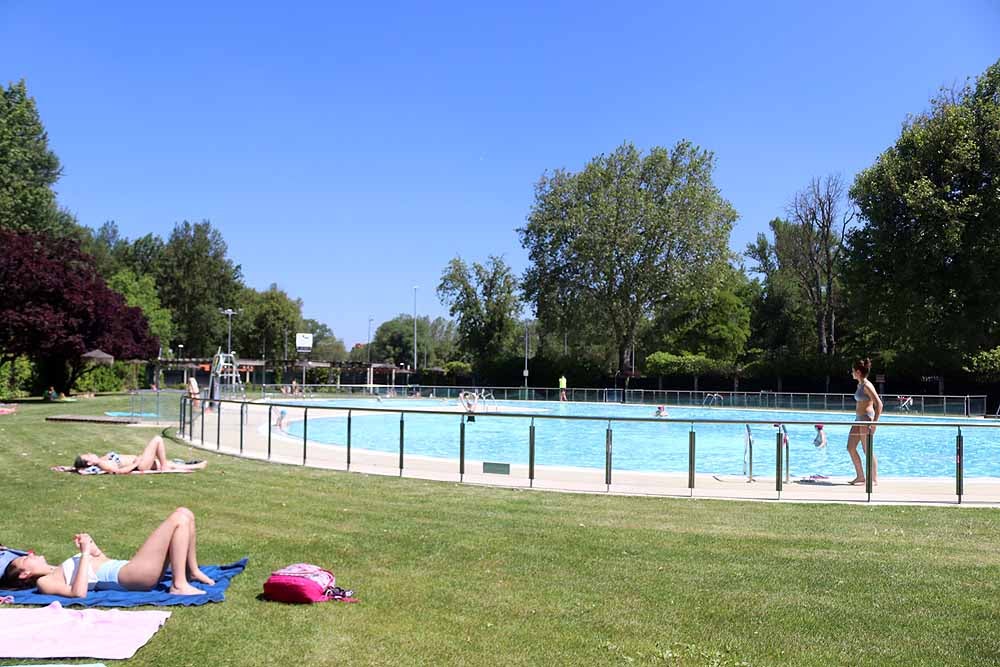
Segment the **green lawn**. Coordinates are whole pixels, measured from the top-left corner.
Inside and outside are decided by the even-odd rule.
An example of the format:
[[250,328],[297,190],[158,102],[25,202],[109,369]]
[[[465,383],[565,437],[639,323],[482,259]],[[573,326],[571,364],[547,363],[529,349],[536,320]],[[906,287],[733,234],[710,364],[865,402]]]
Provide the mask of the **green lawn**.
[[[36,549],[58,562],[72,553],[72,534],[86,529],[111,556],[128,557],[148,531],[176,505],[189,506],[198,517],[200,557],[203,563],[229,562],[248,554],[250,567],[232,583],[226,603],[175,609],[168,623],[129,664],[174,665],[454,664],[541,665],[653,664],[658,665],[891,665],[1000,664],[1000,551],[996,548],[1000,511],[986,509],[787,504],[596,496],[509,490],[305,469],[209,455],[209,470],[191,475],[88,477],[48,472],[48,465],[69,463],[79,451],[136,451],[156,430],[124,427],[46,423],[44,415],[127,408],[127,399],[105,398],[71,404],[22,404],[17,415],[0,417],[0,541]],[[299,560],[327,565],[363,600],[357,605],[286,606],[257,599],[269,571]],[[171,455],[189,457],[187,445],[169,443]]]

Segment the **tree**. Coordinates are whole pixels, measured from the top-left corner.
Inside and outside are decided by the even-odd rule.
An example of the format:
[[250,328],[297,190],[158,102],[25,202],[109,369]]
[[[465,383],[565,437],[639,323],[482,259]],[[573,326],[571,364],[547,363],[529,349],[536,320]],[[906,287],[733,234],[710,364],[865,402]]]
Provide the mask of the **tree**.
[[453,258],[444,271],[437,290],[441,302],[449,307],[449,315],[457,318],[458,349],[478,368],[494,363],[503,356],[514,351],[517,323],[516,317],[520,304],[516,291],[517,283],[509,266],[498,256],[490,256],[485,265],[473,262],[471,271],[466,263],[459,257]]
[[206,356],[214,353],[218,346],[225,346],[227,331],[226,318],[220,315],[219,309],[233,307],[242,287],[241,270],[227,256],[227,247],[220,232],[207,221],[193,224],[186,221],[176,224],[163,250],[157,271],[157,282],[162,303],[170,309],[177,327],[177,340],[185,345],[186,351],[191,356]]
[[311,358],[339,362],[347,359],[348,354],[343,340],[335,336],[333,331],[329,326],[314,319],[304,319],[302,323],[302,332],[313,332],[313,346]]
[[94,349],[100,349],[118,358],[155,359],[159,343],[149,332],[145,317],[140,309],[128,306],[122,296],[109,288],[98,273],[90,256],[80,251],[78,243],[68,239],[53,239],[45,236],[0,230],[0,282],[4,287],[0,301],[0,348],[8,360],[22,354],[37,362],[40,379],[66,393],[88,368],[80,356]]
[[648,356],[645,363],[648,374],[661,377],[667,375],[692,375],[694,382],[694,391],[698,391],[698,376],[714,373],[723,373],[732,369],[727,363],[711,359],[699,354],[686,354],[676,355],[663,351],[659,351]]
[[234,349],[247,356],[261,355],[264,359],[287,359],[295,357],[294,337],[296,333],[306,331],[302,324],[301,310],[302,304],[301,300],[293,299],[275,283],[266,290],[261,292],[248,288],[242,288],[234,300],[241,312],[233,317],[233,331]]
[[123,296],[129,306],[140,308],[145,316],[149,327],[150,333],[158,339],[161,348],[169,348],[173,334],[173,324],[169,310],[161,306],[153,278],[149,275],[137,276],[131,271],[126,268],[116,273],[108,282],[109,287]]
[[617,356],[618,370],[624,370],[626,352],[634,343],[639,324],[677,293],[705,288],[705,278],[722,266],[728,257],[727,244],[736,213],[712,182],[714,155],[682,140],[670,150],[656,146],[645,156],[631,144],[624,144],[609,155],[597,156],[576,175],[561,170],[543,176],[536,188],[535,201],[526,226],[518,230],[531,262],[524,279],[524,293],[547,330],[553,320],[571,322],[584,317],[609,334]]
[[654,347],[694,354],[700,354],[712,359],[733,364],[743,354],[750,335],[751,304],[753,290],[746,275],[736,267],[726,263],[714,277],[714,282],[706,292],[699,291],[678,295],[660,311],[651,329],[655,338]]
[[813,178],[807,188],[797,193],[788,207],[789,222],[776,222],[771,226],[775,237],[775,251],[780,267],[787,268],[810,310],[815,329],[817,354],[832,355],[837,353],[836,318],[840,297],[839,273],[845,234],[855,215],[850,206],[845,203],[846,190],[841,178],[835,174],[822,179]]
[[68,215],[60,213],[52,187],[62,175],[58,157],[49,149],[47,134],[41,122],[34,99],[27,94],[26,83],[22,80],[5,88],[0,84],[0,229],[62,235],[75,226]]
[[[414,321],[412,315],[402,314],[379,325],[372,340],[372,362],[379,361],[392,364],[405,364],[411,367],[413,359],[413,327]],[[423,350],[428,352],[428,362],[436,362],[438,358],[430,356],[434,342],[431,337],[431,323],[428,317],[417,317],[417,346],[421,356],[418,360],[418,367],[424,363]]]
[[851,191],[865,224],[849,236],[849,261],[845,274],[851,297],[851,311],[858,315],[860,339],[865,346],[894,356],[899,364],[938,372],[961,369],[965,354],[1000,345],[1000,302],[995,295],[1000,280],[1000,114],[1000,60],[972,83],[956,90],[945,90],[931,101],[930,110],[907,119],[895,144],[880,155],[875,164],[858,174]]

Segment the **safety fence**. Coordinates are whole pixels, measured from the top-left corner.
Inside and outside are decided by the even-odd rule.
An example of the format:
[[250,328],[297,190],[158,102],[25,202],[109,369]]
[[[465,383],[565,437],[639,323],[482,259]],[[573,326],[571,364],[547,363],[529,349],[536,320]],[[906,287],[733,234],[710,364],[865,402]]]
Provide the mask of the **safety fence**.
[[129,391],[129,410],[115,412],[113,416],[129,417],[143,421],[172,423],[179,419],[181,404],[179,398],[185,394],[182,390],[170,389],[144,389]]
[[[893,479],[883,467],[881,490],[872,482],[878,443],[865,421],[828,422],[829,427],[856,428],[863,434],[862,452],[865,481],[859,486],[820,476],[792,479],[788,427],[813,426],[813,422],[797,420],[687,419],[619,416],[563,415],[498,411],[470,414],[427,404],[417,407],[407,400],[406,405],[316,405],[301,401],[201,400],[181,397],[177,435],[191,443],[230,454],[282,463],[382,474],[515,486],[654,495],[701,495],[738,498],[871,501],[877,490],[879,501],[914,502],[959,502],[966,498],[978,502],[1000,503],[1000,479],[980,476],[966,481],[967,435],[972,430],[988,436],[977,438],[974,455],[978,461],[995,456],[999,423],[983,420],[956,422],[879,422],[878,429],[933,429],[934,456],[954,463],[953,472],[927,478]],[[603,468],[574,463],[557,465],[540,463],[539,431],[560,432],[556,422],[591,423],[590,435],[603,450]],[[686,473],[652,472],[616,465],[615,432],[641,424],[658,430],[651,436],[661,450],[686,458]],[[751,436],[743,443],[742,473],[733,465],[734,457],[720,465],[718,458],[698,453],[699,432],[721,425],[774,429],[774,442],[755,445]],[[474,438],[479,446],[496,436],[496,429],[474,431],[495,420],[515,420],[522,426],[518,456],[501,460],[469,456],[469,444]],[[438,420],[433,453],[407,451],[407,424],[428,425],[426,420]],[[310,440],[310,427],[334,423],[339,430],[335,442]],[[360,434],[368,445],[374,432],[381,440],[381,447],[358,446]],[[774,470],[774,477],[754,475],[755,462],[758,470]],[[391,435],[385,428],[387,419],[393,420]],[[634,451],[625,453],[634,461]]]
[[[591,388],[566,388],[564,400],[575,402],[619,403],[677,406],[690,406],[831,411],[853,411],[855,403],[852,393],[757,392],[728,392]],[[301,395],[309,397],[362,395],[367,394],[386,397],[409,396],[456,398],[462,393],[471,392],[501,400],[561,401],[563,390],[556,388],[405,385],[337,385],[332,384],[280,385],[261,385],[260,392],[261,398]],[[987,414],[987,397],[983,395],[939,395],[883,394],[885,413],[930,416],[983,416]]]

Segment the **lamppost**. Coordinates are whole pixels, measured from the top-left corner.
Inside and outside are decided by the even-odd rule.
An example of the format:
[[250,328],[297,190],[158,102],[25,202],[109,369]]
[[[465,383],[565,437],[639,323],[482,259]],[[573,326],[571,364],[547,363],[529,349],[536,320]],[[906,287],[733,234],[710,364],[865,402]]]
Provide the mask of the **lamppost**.
[[367,353],[367,362],[370,367],[371,361],[371,352],[370,348],[371,342],[371,331],[373,320],[371,316],[368,319],[368,342],[366,347]]
[[415,372],[417,369],[417,340],[416,299],[418,286],[414,286],[413,289],[413,343],[414,341],[413,350],[413,368]]
[[[184,344],[178,344],[178,359],[184,359],[183,348],[184,350]],[[183,381],[186,387],[188,381],[187,372],[187,366],[186,363],[183,367]]]
[[528,332],[528,323],[526,319],[525,324],[525,333],[524,337],[525,345],[525,355],[524,357],[525,361],[523,374],[524,378],[524,384],[526,391],[528,388],[528,378],[529,374],[528,365],[529,343]]
[[241,312],[241,308],[236,310],[230,308],[220,309],[220,313],[227,316],[228,320],[228,338],[227,353],[232,354],[231,334],[232,324],[232,316]]

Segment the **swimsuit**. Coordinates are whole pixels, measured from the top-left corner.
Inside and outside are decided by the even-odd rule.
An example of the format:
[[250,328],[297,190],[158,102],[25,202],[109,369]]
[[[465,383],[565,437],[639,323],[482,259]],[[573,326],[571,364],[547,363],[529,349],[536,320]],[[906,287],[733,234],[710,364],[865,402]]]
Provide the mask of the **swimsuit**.
[[[127,590],[118,583],[119,571],[130,561],[122,560],[107,560],[95,572],[92,567],[88,573],[88,590]],[[74,576],[79,566],[81,557],[79,554],[64,561],[61,565],[67,585],[72,586]]]
[[[865,391],[865,384],[860,382],[854,395],[854,399],[859,402],[866,400],[870,400]],[[873,419],[875,415],[875,411],[873,405],[870,405],[866,408],[865,413],[869,420]]]
[[113,451],[111,451],[106,454],[106,457],[109,461],[114,463],[119,466],[121,465],[121,460],[120,455]]

